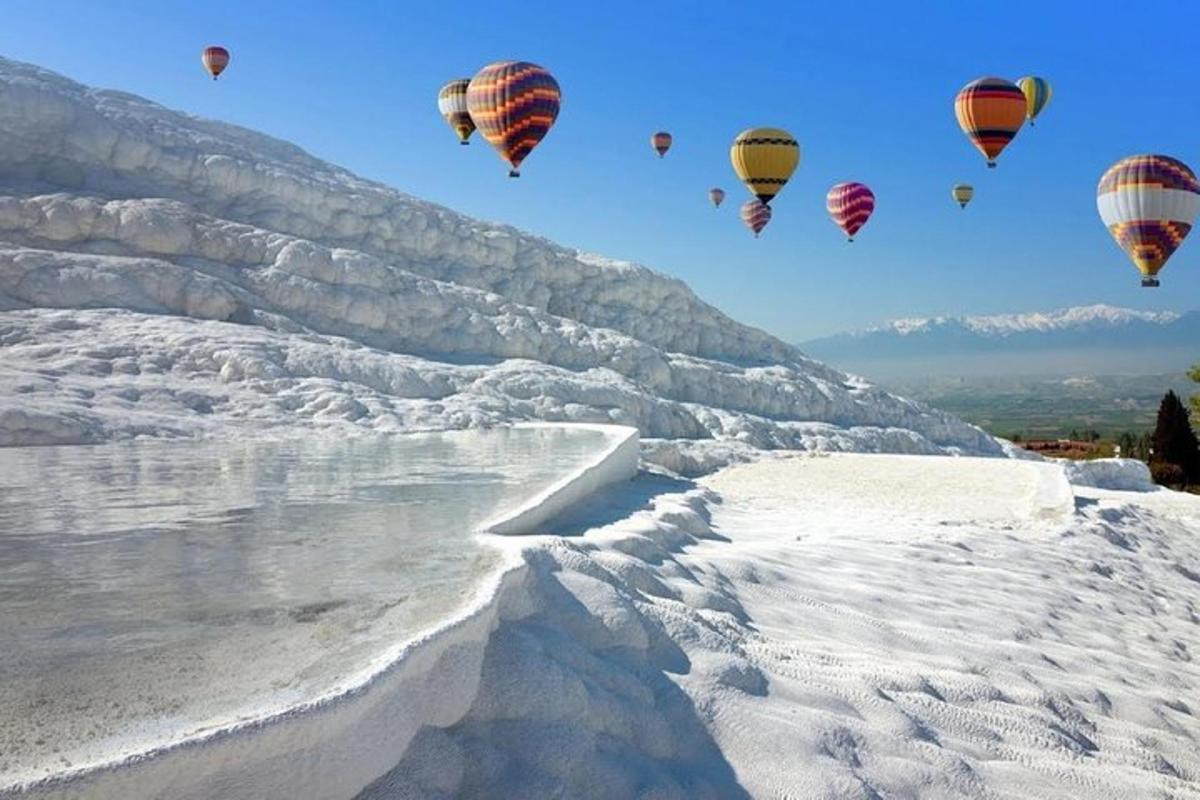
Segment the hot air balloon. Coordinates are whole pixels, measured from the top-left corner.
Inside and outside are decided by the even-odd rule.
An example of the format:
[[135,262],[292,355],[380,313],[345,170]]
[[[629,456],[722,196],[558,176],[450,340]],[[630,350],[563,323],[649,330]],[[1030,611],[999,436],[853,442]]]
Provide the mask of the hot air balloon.
[[741,206],[740,213],[742,221],[753,232],[756,239],[771,219],[772,212],[768,205],[757,199],[750,199]]
[[671,134],[663,131],[659,131],[652,135],[651,140],[652,147],[658,152],[660,159],[664,156],[671,146],[673,138]]
[[1191,169],[1181,161],[1168,156],[1147,154],[1128,157],[1116,163],[1103,174],[1097,189],[1097,207],[1102,220],[1119,246],[1124,249],[1142,275],[1142,287],[1159,286],[1156,276],[1189,232],[1200,207],[1200,183]]
[[546,69],[528,62],[503,61],[487,65],[471,79],[467,92],[467,105],[470,116],[484,137],[511,166],[510,177],[519,177],[519,166],[549,131],[556,119],[560,109],[561,93],[558,83]]
[[1034,76],[1027,76],[1019,79],[1017,83],[1026,100],[1026,116],[1032,127],[1035,119],[1050,101],[1052,94],[1051,86],[1045,79]]
[[865,224],[873,212],[875,205],[875,197],[872,191],[864,184],[856,182],[845,182],[834,185],[827,194],[827,209],[835,223],[847,234],[848,242],[853,242],[853,237]]
[[987,159],[988,167],[995,168],[995,160],[1017,133],[1024,121],[1026,112],[1026,97],[1017,86],[1001,78],[987,77],[970,82],[960,90],[955,101],[955,112],[960,126],[974,145]]
[[964,210],[973,197],[974,191],[972,186],[965,184],[957,184],[952,187],[952,198],[958,203]]
[[723,201],[726,195],[725,190],[715,187],[709,190],[709,197],[714,206],[715,207],[719,207]]
[[469,138],[476,128],[467,109],[467,88],[471,80],[464,78],[451,81],[443,86],[438,93],[438,109],[445,120],[458,136],[461,145],[469,145]]
[[226,68],[230,60],[230,54],[225,48],[218,46],[208,46],[202,52],[202,63],[204,67],[212,76],[214,81]]
[[737,135],[730,149],[730,157],[733,168],[739,179],[744,182],[752,194],[764,204],[768,204],[781,190],[796,169],[800,158],[800,148],[794,137],[785,130],[773,128],[752,128]]

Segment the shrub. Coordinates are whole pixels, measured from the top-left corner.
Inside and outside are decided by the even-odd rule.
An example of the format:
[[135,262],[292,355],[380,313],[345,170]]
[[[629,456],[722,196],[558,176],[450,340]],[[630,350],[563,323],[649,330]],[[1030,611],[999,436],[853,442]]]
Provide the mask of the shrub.
[[1156,484],[1171,487],[1179,487],[1185,485],[1186,477],[1183,468],[1176,464],[1162,461],[1151,462],[1150,469],[1152,478]]

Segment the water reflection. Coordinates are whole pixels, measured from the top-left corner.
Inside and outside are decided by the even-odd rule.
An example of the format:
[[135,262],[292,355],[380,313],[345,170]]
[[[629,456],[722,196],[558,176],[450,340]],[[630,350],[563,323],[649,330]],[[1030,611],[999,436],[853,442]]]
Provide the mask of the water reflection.
[[597,451],[603,437],[595,431],[541,428],[436,434],[363,440],[193,443],[149,442],[99,446],[0,449],[0,654],[0,718],[29,720],[39,735],[24,737],[19,726],[0,730],[0,749],[23,768],[45,763],[53,749],[88,754],[115,736],[177,734],[258,713],[332,687],[387,647],[461,606],[497,557],[470,537],[478,523],[540,490]]

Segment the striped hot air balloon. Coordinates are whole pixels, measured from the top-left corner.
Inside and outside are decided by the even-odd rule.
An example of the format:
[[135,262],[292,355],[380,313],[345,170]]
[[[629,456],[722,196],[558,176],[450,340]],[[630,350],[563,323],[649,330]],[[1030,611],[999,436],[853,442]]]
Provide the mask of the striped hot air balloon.
[[864,184],[856,182],[845,182],[834,185],[827,194],[827,209],[833,221],[847,234],[848,242],[854,242],[854,236],[865,224],[873,212],[875,205],[875,197],[872,191]]
[[673,138],[670,133],[663,131],[659,131],[652,135],[651,140],[652,147],[657,151],[660,158],[662,158],[670,148],[672,144]]
[[772,213],[770,207],[755,197],[747,201],[741,206],[740,215],[743,222],[753,233],[756,239],[770,220]]
[[730,149],[730,157],[733,168],[738,177],[763,204],[768,204],[782,189],[796,169],[800,159],[800,147],[795,138],[785,130],[774,128],[752,128],[737,135]]
[[711,202],[713,203],[714,207],[719,207],[727,194],[722,188],[715,187],[710,189],[708,194]]
[[1027,76],[1019,79],[1017,83],[1026,100],[1026,116],[1032,127],[1035,119],[1049,103],[1052,95],[1051,85],[1045,79],[1034,76]]
[[225,70],[229,63],[230,59],[230,54],[224,47],[216,46],[208,46],[202,52],[202,56],[201,60],[205,70],[209,72],[214,80]]
[[995,167],[995,160],[1016,135],[1025,120],[1026,108],[1025,96],[1017,86],[1001,78],[987,77],[970,82],[960,90],[955,101],[955,112],[960,126],[974,145],[986,157],[988,167]]
[[1190,231],[1200,206],[1200,186],[1194,173],[1186,164],[1169,156],[1148,154],[1128,157],[1111,166],[1101,178],[1097,191],[1097,207],[1102,220],[1119,246],[1126,252],[1142,275],[1142,285],[1148,287],[1160,285],[1156,276]]
[[461,145],[469,145],[469,138],[476,128],[467,108],[467,89],[471,79],[463,78],[450,81],[441,88],[438,95],[438,108],[441,115],[458,136]]
[[547,134],[557,118],[560,109],[561,95],[558,83],[548,71],[533,63],[516,61],[501,61],[486,66],[471,79],[467,93],[467,105],[470,116],[484,137],[511,166],[510,177],[518,177],[520,164]]
[[952,197],[960,206],[964,210],[973,197],[974,191],[973,187],[967,184],[960,184],[952,186]]

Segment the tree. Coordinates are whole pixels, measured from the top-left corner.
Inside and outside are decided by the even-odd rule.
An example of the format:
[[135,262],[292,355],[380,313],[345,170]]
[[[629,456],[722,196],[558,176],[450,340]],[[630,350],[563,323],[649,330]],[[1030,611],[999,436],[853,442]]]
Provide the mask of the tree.
[[1180,469],[1184,483],[1200,481],[1200,443],[1191,427],[1187,409],[1172,389],[1165,395],[1160,405],[1155,429],[1152,438],[1153,452],[1151,462],[1177,465]]
[[[1190,403],[1192,410],[1198,414],[1200,414],[1200,394],[1193,394],[1190,398]],[[1195,364],[1189,372],[1190,379],[1195,382],[1200,383],[1200,364]]]

